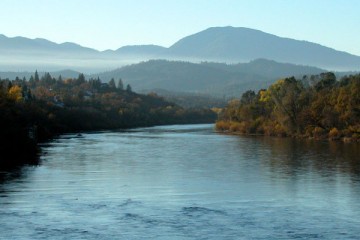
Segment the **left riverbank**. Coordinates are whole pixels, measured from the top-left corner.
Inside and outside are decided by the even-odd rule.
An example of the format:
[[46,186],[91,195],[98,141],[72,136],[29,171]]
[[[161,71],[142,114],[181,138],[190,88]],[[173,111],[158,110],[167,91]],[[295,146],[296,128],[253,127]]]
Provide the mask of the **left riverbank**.
[[202,123],[214,123],[217,115],[209,109],[186,109],[165,100],[155,94],[138,94],[132,91],[130,86],[125,89],[120,84],[102,83],[100,79],[92,79],[86,80],[81,73],[77,79],[55,79],[46,73],[42,78],[36,77],[29,80],[24,79],[8,80],[0,80],[0,168],[16,166],[31,163],[37,163],[36,157],[39,153],[38,143],[45,142],[60,134],[77,132],[107,130],[173,124]]

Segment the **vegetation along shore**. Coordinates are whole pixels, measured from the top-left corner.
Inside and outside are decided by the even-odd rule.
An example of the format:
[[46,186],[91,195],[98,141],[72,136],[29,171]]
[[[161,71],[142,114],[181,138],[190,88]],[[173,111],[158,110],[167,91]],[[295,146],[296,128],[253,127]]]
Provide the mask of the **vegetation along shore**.
[[112,78],[109,83],[104,83],[98,78],[86,79],[82,73],[76,78],[61,79],[62,77],[55,79],[48,72],[41,76],[37,72],[28,79],[17,78],[13,80],[5,79],[0,79],[0,136],[0,149],[1,153],[0,168],[14,166],[34,162],[38,152],[37,143],[46,141],[59,134],[72,132],[104,130],[172,124],[199,123],[207,123],[216,121],[216,114],[210,110],[202,109],[186,109],[167,101],[155,94],[144,95],[133,92],[130,85],[125,86],[121,79],[115,82]]
[[267,89],[260,90],[256,93],[250,90],[244,93],[240,99],[231,101],[228,105],[220,114],[215,128],[220,131],[242,134],[256,134],[272,136],[286,136],[303,138],[324,139],[350,141],[360,141],[360,75],[352,75],[343,77],[338,81],[333,73],[328,72],[317,75],[305,76],[301,79],[296,79],[292,77],[278,80]]

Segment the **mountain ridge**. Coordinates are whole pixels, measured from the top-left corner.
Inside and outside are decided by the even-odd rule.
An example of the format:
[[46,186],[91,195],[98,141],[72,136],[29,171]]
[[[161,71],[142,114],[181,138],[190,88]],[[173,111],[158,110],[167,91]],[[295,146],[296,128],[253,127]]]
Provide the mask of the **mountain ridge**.
[[[153,59],[181,60],[185,61],[198,62],[206,61],[231,63],[246,62],[261,58],[287,63],[314,66],[325,69],[343,71],[360,69],[360,56],[341,51],[316,43],[304,40],[297,40],[285,37],[281,37],[255,29],[240,27],[212,27],[180,39],[168,48],[152,44],[146,45],[131,45],[123,46],[115,50],[110,50],[101,51],[70,42],[57,43],[41,38],[32,39],[23,37],[14,37],[10,38],[0,33],[0,54],[12,60],[15,69],[21,69],[28,58],[34,59],[34,64],[30,64],[32,69],[22,69],[27,70],[39,69],[40,62],[49,71],[59,70],[65,68],[71,68],[71,65],[83,67],[77,70],[83,71],[94,68],[92,72],[100,70],[110,69],[125,65]],[[0,58],[0,69],[9,71],[10,64],[2,63]]]
[[[360,68],[360,57],[343,51],[339,51],[319,44],[303,40],[297,40],[289,38],[281,37],[258,30],[246,28],[224,27],[212,27],[181,39],[170,47],[170,51],[180,54],[190,55],[198,58],[225,59],[229,59],[236,62],[243,61],[247,61],[262,58],[274,60],[280,62],[286,62],[296,64],[310,65],[318,67],[334,69],[339,68],[345,68],[350,65],[358,69]],[[237,43],[241,39],[241,44]]]
[[278,78],[293,76],[302,77],[303,75],[318,74],[326,71],[326,70],[314,67],[280,63],[271,60],[259,59],[248,63],[229,64],[208,62],[194,63],[182,61],[152,60],[122,67],[111,71],[90,75],[90,77],[96,78],[98,77],[104,81],[108,81],[112,78],[117,79],[122,79],[127,85],[129,82],[135,91],[146,92],[151,92],[156,89],[160,89],[169,91],[194,93],[199,94],[207,94],[220,97],[225,95],[229,97],[238,96],[243,92],[249,89],[258,90],[267,86]]
[[[101,72],[94,74],[85,74],[86,78],[100,78],[102,82],[107,82],[114,78],[115,82],[122,78],[124,85],[130,84],[134,91],[146,93],[155,92],[161,94],[165,92],[180,93],[187,93],[197,97],[207,95],[223,99],[223,97],[238,97],[246,90],[251,89],[256,91],[263,88],[267,88],[269,84],[278,79],[293,76],[301,80],[303,76],[316,75],[327,71],[327,70],[315,67],[276,62],[276,61],[264,59],[257,59],[246,63],[228,64],[224,63],[208,62],[194,63],[182,61],[156,60],[151,60],[125,66],[109,71]],[[5,79],[15,79],[16,77],[29,79],[31,75],[34,75],[34,71],[26,72],[0,72],[0,78]],[[57,78],[61,75],[63,79],[68,78],[75,78],[79,76],[80,72],[67,69],[60,71],[50,71],[51,76]],[[338,77],[355,74],[355,72],[335,72]],[[44,75],[44,71],[38,70],[40,76]]]

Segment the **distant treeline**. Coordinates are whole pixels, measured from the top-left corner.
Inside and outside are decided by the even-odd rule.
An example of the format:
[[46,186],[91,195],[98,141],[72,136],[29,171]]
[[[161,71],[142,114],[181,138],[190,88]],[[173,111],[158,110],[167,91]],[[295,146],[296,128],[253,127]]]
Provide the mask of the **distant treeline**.
[[299,80],[292,77],[279,80],[267,89],[261,90],[256,93],[252,91],[245,92],[240,99],[231,101],[228,105],[222,112],[216,124],[216,128],[221,131],[237,132],[243,134],[257,134],[275,136],[286,136],[303,137],[319,139],[342,139],[346,141],[360,141],[360,75],[345,76],[338,81],[333,73],[329,72],[318,75],[306,76]]
[[0,79],[0,167],[11,166],[28,162],[36,153],[36,146],[38,142],[43,142],[61,133],[124,128],[170,124],[200,123],[215,122],[216,114],[210,110],[200,109],[185,109],[167,101],[155,94],[142,95],[133,92],[130,85],[125,86],[120,78],[117,82],[113,79],[108,83],[102,83],[100,78],[86,80],[82,73],[76,78],[62,79],[61,75],[56,80],[48,73],[40,77],[37,72],[27,80],[17,78],[14,80]]

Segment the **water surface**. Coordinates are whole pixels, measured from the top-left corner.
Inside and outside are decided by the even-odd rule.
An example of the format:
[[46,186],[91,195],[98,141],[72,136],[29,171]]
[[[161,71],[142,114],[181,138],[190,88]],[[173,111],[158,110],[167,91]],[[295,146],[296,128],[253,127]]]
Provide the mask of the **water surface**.
[[307,141],[279,138],[229,136],[215,133],[212,125],[185,125],[181,126],[165,126],[114,132],[105,132],[63,136],[42,147],[44,154],[39,166],[27,167],[15,172],[1,174],[3,180],[0,184],[0,239],[7,239],[358,239],[360,234],[360,144]]

